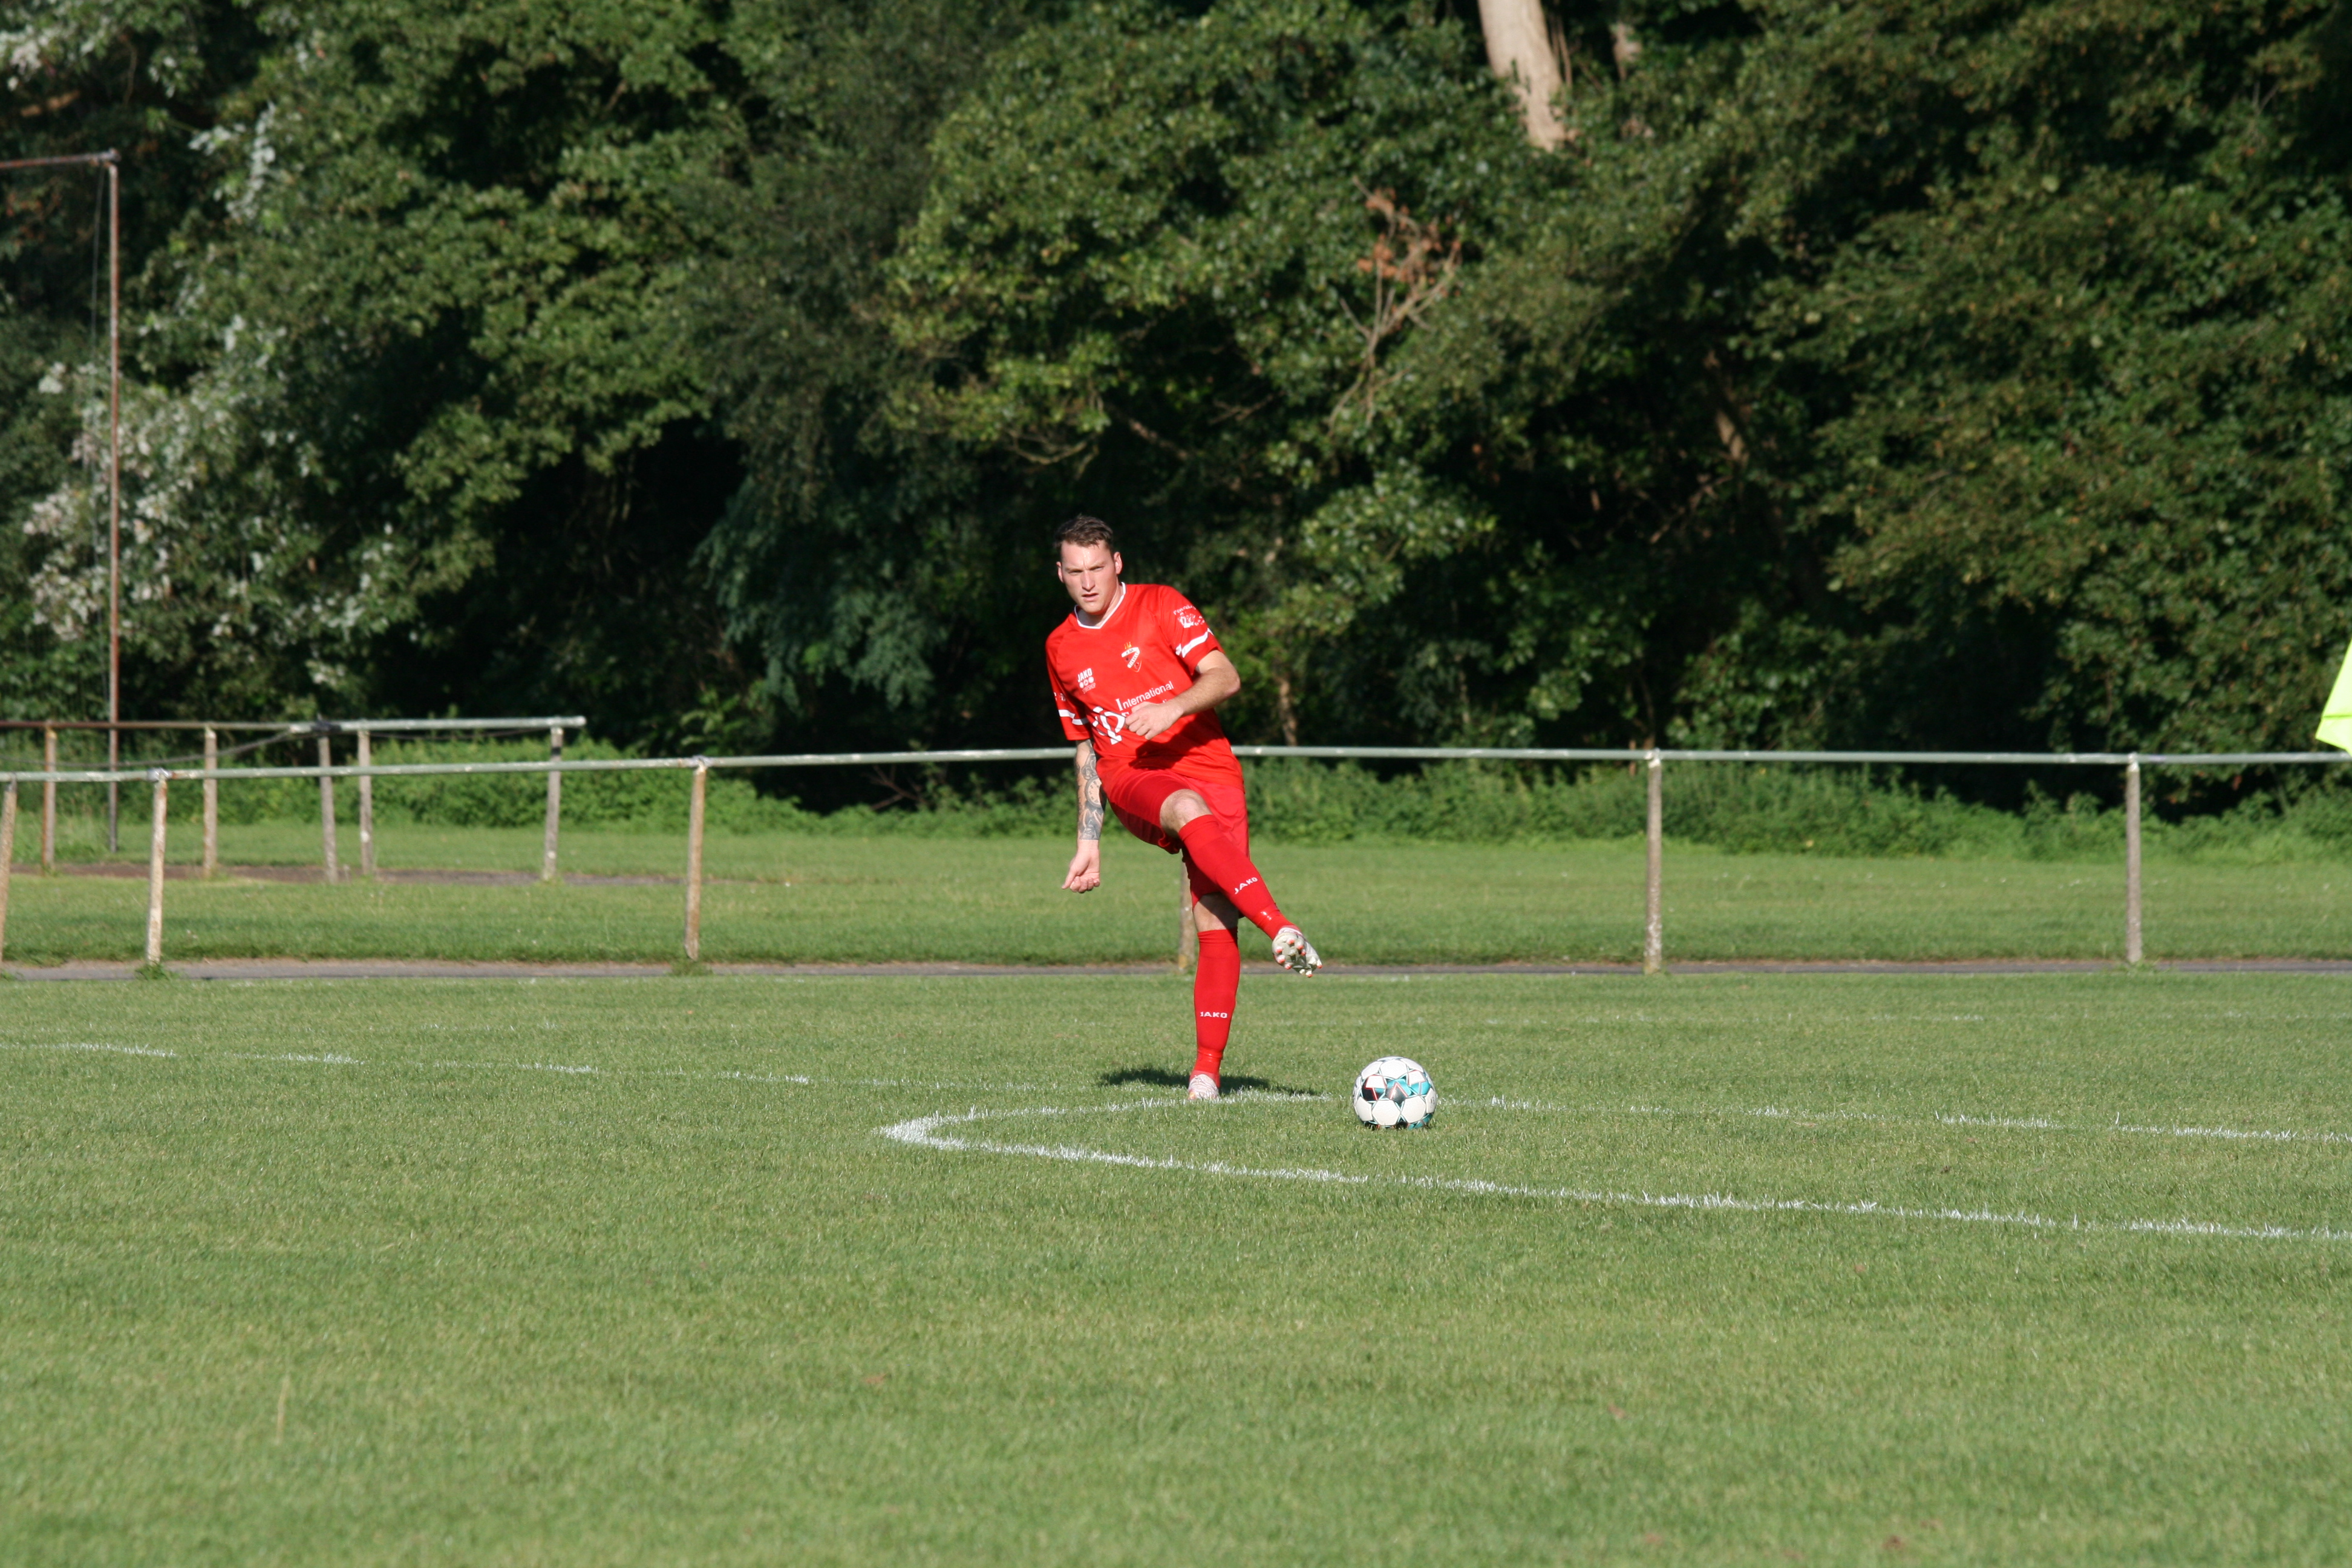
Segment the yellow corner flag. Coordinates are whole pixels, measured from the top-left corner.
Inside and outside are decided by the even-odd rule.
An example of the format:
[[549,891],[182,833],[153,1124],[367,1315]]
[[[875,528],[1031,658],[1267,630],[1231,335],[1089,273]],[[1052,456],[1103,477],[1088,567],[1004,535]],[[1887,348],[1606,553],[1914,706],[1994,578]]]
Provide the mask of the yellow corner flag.
[[2352,750],[2352,654],[2348,654],[2326,705],[2316,736],[2320,742],[2347,750]]

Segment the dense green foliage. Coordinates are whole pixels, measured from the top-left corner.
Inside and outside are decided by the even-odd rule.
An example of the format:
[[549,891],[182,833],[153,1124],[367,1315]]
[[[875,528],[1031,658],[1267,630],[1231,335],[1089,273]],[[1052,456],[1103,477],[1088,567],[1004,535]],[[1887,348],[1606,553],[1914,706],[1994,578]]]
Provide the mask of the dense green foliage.
[[[694,538],[732,487],[733,458],[698,437],[709,401],[684,325],[701,237],[678,193],[740,141],[716,23],[693,5],[352,5],[322,16],[228,5],[152,16],[84,5],[27,31],[19,89],[97,95],[118,75],[152,86],[156,100],[133,128],[66,110],[43,144],[123,140],[133,189],[194,157],[198,174],[163,233],[133,234],[124,577],[133,711],[412,708],[462,695],[597,706],[615,731],[642,730],[688,710],[725,655],[684,584]],[[91,640],[102,631],[103,556],[88,549],[81,522],[101,500],[76,479],[32,507],[36,559],[15,592],[37,624],[10,653],[71,663],[89,685]],[[194,99],[165,90],[191,68],[163,47],[183,32],[200,45],[226,35],[251,44]],[[79,370],[61,394],[86,405],[84,447],[104,441],[99,382]]]
[[[298,14],[231,2],[47,0],[7,37],[5,153],[121,142],[131,157],[130,653],[136,710],[579,708],[616,742],[712,745],[1013,742],[1050,736],[1034,651],[1058,608],[1040,540],[1069,510],[1104,514],[1125,531],[1131,575],[1178,580],[1210,610],[1247,678],[1234,727],[1258,739],[2300,747],[2347,637],[2351,279],[2352,13],[2311,0],[1656,0],[1554,5],[1570,67],[1566,148],[1535,152],[1486,64],[1473,5],[1428,0],[808,0],[543,7],[353,0]],[[100,605],[89,456],[100,424],[89,344],[89,176],[10,176],[10,305],[0,320],[0,699],[16,711],[90,703]]]

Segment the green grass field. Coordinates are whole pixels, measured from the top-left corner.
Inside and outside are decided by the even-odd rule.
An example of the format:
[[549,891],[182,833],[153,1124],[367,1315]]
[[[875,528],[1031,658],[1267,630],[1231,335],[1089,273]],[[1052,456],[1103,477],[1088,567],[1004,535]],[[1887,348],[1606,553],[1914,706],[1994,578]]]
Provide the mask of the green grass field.
[[[2120,974],[1246,981],[1232,1073],[1261,1092],[1210,1108],[1181,1105],[1187,992],[1172,977],[12,985],[0,1033],[0,1560],[13,1564],[1428,1562],[2318,1563],[2350,1559],[2352,1088],[2342,1068],[2352,981],[2331,976]],[[1425,1133],[1363,1132],[1335,1097],[1369,1057],[1398,1049],[1430,1064],[1447,1102]]]
[[[708,848],[704,956],[720,962],[946,960],[982,963],[1136,962],[1172,953],[1179,894],[1174,860],[1118,835],[1106,841],[1107,887],[1082,899],[1059,890],[1067,846],[1033,839],[714,836]],[[1668,955],[1681,959],[2120,958],[2123,934],[2121,867],[2000,859],[1858,859],[1739,854],[1669,845],[1666,877]],[[1641,845],[1261,847],[1257,857],[1285,905],[1338,963],[1631,960],[1638,956],[1643,900]],[[678,886],[303,885],[234,879],[167,885],[165,958],[290,957],[668,961],[678,953],[683,897]],[[2352,957],[2352,866],[2196,863],[2151,865],[2146,890],[2147,952],[2155,957]],[[11,963],[139,958],[144,940],[144,881],[18,874],[6,936]],[[536,831],[412,827],[384,838],[384,867],[535,871],[541,846]],[[661,834],[577,831],[563,840],[567,871],[599,876],[678,876],[684,846]],[[241,864],[315,864],[316,828],[274,825],[224,830],[224,858]]]

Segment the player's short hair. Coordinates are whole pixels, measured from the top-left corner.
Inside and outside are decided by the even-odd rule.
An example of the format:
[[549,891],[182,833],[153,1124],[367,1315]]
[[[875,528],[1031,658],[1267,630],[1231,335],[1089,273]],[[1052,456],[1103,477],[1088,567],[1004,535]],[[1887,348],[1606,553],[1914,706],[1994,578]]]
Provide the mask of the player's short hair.
[[1058,560],[1063,546],[1073,544],[1084,546],[1100,545],[1115,552],[1118,548],[1115,533],[1109,525],[1097,518],[1078,513],[1062,523],[1055,533],[1055,554]]

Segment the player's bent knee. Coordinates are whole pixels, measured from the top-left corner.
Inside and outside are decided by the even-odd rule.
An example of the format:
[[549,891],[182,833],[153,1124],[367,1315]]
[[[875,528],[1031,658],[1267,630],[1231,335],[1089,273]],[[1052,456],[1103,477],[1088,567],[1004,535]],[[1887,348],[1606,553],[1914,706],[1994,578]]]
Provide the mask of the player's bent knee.
[[1198,818],[1213,815],[1204,798],[1195,791],[1186,789],[1171,794],[1163,805],[1161,815],[1163,825],[1171,829],[1180,829],[1185,825]]

